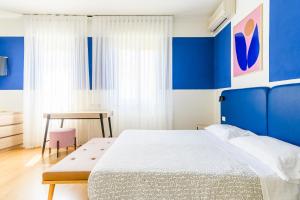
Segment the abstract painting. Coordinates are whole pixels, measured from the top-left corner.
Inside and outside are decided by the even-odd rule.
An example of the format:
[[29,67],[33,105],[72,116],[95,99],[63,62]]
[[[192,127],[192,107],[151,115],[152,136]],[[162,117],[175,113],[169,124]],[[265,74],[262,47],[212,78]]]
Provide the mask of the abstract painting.
[[241,22],[234,26],[233,35],[234,40],[233,67],[233,73],[234,77],[241,75],[246,74],[257,71],[262,69],[262,5],[257,8],[245,18]]

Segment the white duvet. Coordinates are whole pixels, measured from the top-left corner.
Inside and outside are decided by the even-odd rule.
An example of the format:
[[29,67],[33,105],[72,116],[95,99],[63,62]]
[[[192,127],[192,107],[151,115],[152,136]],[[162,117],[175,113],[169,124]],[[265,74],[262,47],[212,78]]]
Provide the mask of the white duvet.
[[112,146],[99,161],[90,176],[88,188],[89,190],[89,199],[93,200],[108,199],[140,199],[209,199],[232,200],[253,199],[257,200],[261,199],[268,200],[299,199],[299,185],[287,184],[274,174],[269,168],[230,144],[222,141],[205,131],[151,131],[131,130],[123,132]]

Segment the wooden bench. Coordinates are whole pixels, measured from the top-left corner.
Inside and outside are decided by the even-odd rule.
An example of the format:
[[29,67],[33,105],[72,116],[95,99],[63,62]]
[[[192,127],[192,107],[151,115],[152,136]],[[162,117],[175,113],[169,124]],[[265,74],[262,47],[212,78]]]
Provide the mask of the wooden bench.
[[57,184],[76,184],[87,183],[90,174],[92,170],[97,162],[102,156],[107,149],[111,146],[115,139],[113,138],[94,138],[70,154],[62,160],[53,166],[49,169],[43,172],[42,180],[43,178],[43,184],[50,184],[48,196],[48,200],[52,200],[54,192],[55,186]]

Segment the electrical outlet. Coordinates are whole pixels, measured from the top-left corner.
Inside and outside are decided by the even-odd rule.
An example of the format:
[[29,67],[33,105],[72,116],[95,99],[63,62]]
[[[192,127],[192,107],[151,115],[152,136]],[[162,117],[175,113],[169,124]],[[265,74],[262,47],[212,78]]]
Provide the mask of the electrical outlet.
[[226,122],[226,117],[225,116],[221,116],[223,117],[221,118],[223,122]]

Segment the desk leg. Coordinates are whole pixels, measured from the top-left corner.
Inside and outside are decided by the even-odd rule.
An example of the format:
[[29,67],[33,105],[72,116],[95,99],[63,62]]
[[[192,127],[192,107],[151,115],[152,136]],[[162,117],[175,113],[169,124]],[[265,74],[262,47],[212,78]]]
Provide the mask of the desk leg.
[[42,151],[42,157],[44,154],[46,144],[47,136],[49,125],[50,119],[50,115],[47,115],[47,119],[45,131],[44,136],[43,146]]
[[111,139],[112,137],[112,130],[111,123],[111,119],[112,118],[108,117],[109,128],[110,134]]
[[100,119],[102,134],[103,138],[105,138],[104,124],[103,121],[103,114],[100,114]]
[[65,119],[61,119],[61,123],[60,128],[63,128],[64,120]]

